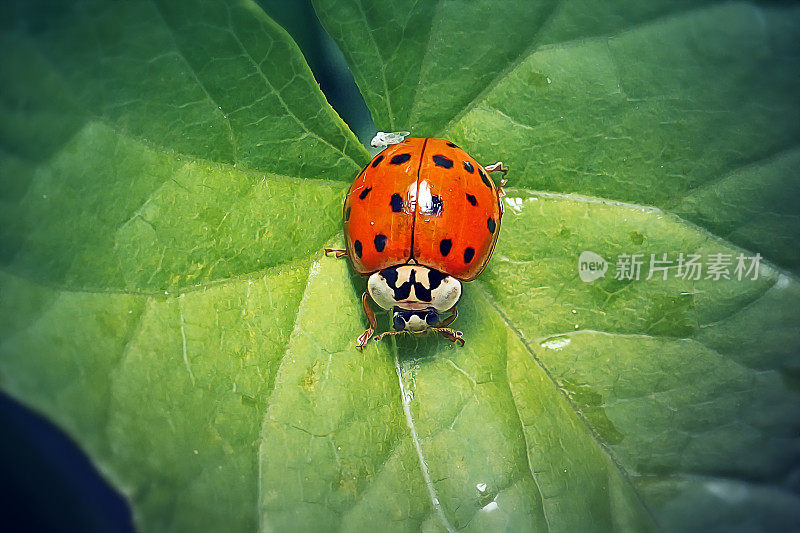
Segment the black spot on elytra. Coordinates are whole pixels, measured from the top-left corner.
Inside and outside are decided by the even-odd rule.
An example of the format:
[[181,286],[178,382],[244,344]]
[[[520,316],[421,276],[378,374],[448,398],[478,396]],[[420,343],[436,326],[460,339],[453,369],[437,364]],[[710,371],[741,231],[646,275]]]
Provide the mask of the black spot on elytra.
[[411,159],[411,155],[409,154],[400,154],[392,157],[390,161],[390,164],[397,165],[403,164]]
[[453,161],[450,159],[442,155],[434,155],[432,158],[435,165],[441,167],[449,169],[453,167]]
[[356,240],[353,244],[354,250],[357,256],[357,257],[361,258],[362,256],[363,251],[362,244],[359,240]]
[[446,142],[446,145],[453,148],[458,148],[458,146],[451,142]]
[[475,252],[475,250],[471,247],[467,247],[464,252],[464,262],[467,263],[471,262],[474,256]]
[[402,197],[398,193],[394,193],[391,198],[390,203],[393,212],[397,213],[402,211],[403,205]]
[[479,173],[484,184],[492,190],[492,186],[491,182],[488,177],[483,171],[479,169]]
[[430,211],[433,215],[437,216],[441,215],[443,208],[443,203],[441,199],[438,195],[433,195],[431,198],[431,211]]
[[380,234],[379,234],[375,236],[374,243],[376,251],[381,252],[383,251],[385,247],[387,242],[387,238],[386,235]]
[[383,155],[379,155],[372,161],[371,165],[373,168],[377,167],[384,158],[384,156]]
[[440,251],[442,256],[447,256],[449,253],[451,249],[452,245],[452,241],[449,239],[443,239],[440,243]]
[[344,218],[345,222],[347,222],[349,220],[351,212],[351,207],[349,206],[345,209]]
[[372,190],[372,187],[369,187],[365,189],[359,194],[359,198],[362,200],[364,200]]
[[463,164],[464,168],[470,173],[472,173],[474,172],[474,168],[472,164],[466,161],[464,161]]
[[494,220],[491,217],[487,219],[487,225],[489,232],[493,234],[494,233],[496,228],[496,224]]
[[467,193],[466,196],[466,197],[468,201],[472,206],[476,206],[477,205],[477,201],[476,197],[472,195]]

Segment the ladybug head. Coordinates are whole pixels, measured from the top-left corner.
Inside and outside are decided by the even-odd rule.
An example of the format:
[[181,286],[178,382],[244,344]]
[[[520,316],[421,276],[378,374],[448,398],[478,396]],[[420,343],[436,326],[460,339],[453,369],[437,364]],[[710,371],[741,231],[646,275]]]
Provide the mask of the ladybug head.
[[430,307],[422,310],[410,310],[401,308],[396,306],[393,310],[393,326],[396,331],[407,331],[413,333],[422,333],[430,327],[436,327],[439,322],[439,315],[435,308]]
[[457,279],[438,271],[421,265],[405,264],[384,269],[371,275],[368,281],[367,290],[374,301],[382,308],[393,312],[393,326],[395,330],[416,333],[423,333],[429,328],[437,327],[440,322],[440,314],[450,310],[456,305],[461,295],[461,283]]

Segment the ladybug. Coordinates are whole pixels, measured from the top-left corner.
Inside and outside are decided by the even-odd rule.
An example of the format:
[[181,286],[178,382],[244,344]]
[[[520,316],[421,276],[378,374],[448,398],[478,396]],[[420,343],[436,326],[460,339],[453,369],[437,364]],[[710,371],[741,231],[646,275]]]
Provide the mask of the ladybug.
[[375,336],[377,341],[387,335],[407,333],[419,335],[435,331],[453,342],[464,344],[461,332],[448,327],[457,317],[456,307],[462,292],[461,282],[474,280],[485,267],[490,258],[498,236],[503,212],[502,198],[504,180],[497,187],[488,174],[495,171],[507,172],[500,162],[484,167],[453,143],[443,139],[425,138],[405,138],[408,132],[380,133],[373,140],[373,145],[389,145],[360,172],[351,185],[344,204],[344,229],[346,250],[325,249],[339,257],[347,256],[358,273],[369,276],[362,302],[370,326],[358,339],[358,347],[363,348],[376,329],[375,316],[369,304],[370,297],[381,308],[392,311],[393,331]]

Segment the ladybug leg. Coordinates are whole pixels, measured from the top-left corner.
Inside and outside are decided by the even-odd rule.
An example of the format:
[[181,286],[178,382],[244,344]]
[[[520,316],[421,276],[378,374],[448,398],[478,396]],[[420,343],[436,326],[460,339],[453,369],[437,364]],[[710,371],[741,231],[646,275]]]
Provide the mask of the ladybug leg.
[[458,342],[462,346],[464,346],[465,342],[463,338],[463,332],[455,330],[445,327],[438,327],[436,328],[430,328],[429,331],[437,332],[452,342]]
[[334,254],[335,258],[340,258],[348,255],[346,250],[325,248],[324,251],[326,256],[330,253]]
[[503,198],[506,194],[504,189],[503,188],[505,184],[509,181],[505,179],[501,179],[498,189],[498,196],[499,198]]
[[386,336],[395,335],[407,334],[408,332],[404,330],[400,331],[390,331],[384,332],[376,336],[374,340],[379,341]]
[[437,327],[447,327],[455,321],[458,315],[457,309],[453,308],[452,310],[451,308],[452,315],[447,318],[439,323]]
[[497,161],[499,162],[483,167],[488,172],[493,172],[498,171],[502,172],[503,176],[507,175],[508,168],[504,166],[502,161]]
[[362,296],[362,304],[369,323],[369,327],[362,335],[358,337],[358,347],[362,350],[374,332],[377,325],[374,313],[368,303],[368,293],[365,291]]
[[[507,173],[509,169],[504,166],[502,160],[493,164],[484,167],[487,172],[493,172],[498,171],[502,172],[504,178]],[[501,179],[500,184],[498,188],[498,197],[502,198],[505,196],[505,192],[503,188],[507,181],[506,179]]]

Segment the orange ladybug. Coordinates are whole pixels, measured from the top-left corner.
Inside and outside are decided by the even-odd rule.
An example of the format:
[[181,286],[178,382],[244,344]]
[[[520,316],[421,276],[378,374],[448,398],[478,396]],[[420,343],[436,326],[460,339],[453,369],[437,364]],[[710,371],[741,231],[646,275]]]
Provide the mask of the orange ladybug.
[[[508,172],[500,162],[485,168],[453,143],[442,139],[424,138],[404,138],[404,132],[386,134],[380,132],[372,142],[390,144],[360,172],[350,187],[344,206],[344,227],[346,250],[325,249],[338,257],[347,256],[358,273],[369,276],[367,290],[361,297],[370,326],[358,339],[359,348],[364,346],[376,328],[376,319],[367,299],[372,298],[381,308],[393,311],[393,331],[377,335],[376,340],[393,334],[437,332],[452,341],[464,344],[462,333],[448,327],[457,317],[456,306],[461,295],[461,281],[471,281],[479,275],[489,261],[498,236],[503,212],[501,187],[497,187],[488,174],[494,171]],[[442,321],[441,314],[452,313]]]

